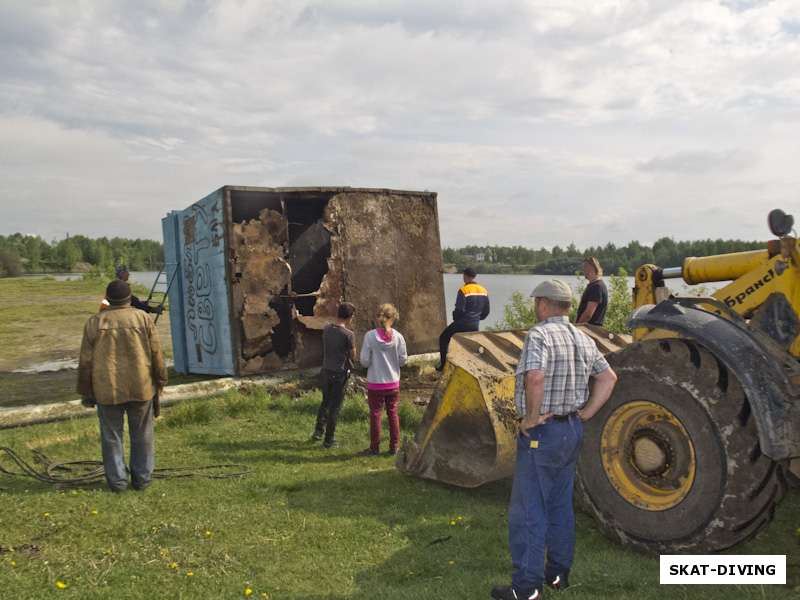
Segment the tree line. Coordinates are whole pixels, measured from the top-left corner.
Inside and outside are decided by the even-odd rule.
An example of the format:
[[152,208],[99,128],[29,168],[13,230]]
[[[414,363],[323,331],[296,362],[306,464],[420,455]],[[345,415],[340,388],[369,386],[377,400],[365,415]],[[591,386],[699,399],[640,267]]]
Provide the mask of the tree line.
[[508,272],[561,275],[573,274],[581,268],[583,256],[596,256],[606,273],[615,274],[621,269],[632,274],[642,264],[655,264],[662,267],[681,266],[684,258],[691,256],[706,256],[758,249],[766,247],[764,242],[753,241],[713,239],[693,241],[676,241],[669,237],[662,237],[650,246],[633,241],[621,247],[609,242],[604,246],[593,246],[580,251],[573,243],[565,248],[556,245],[551,249],[544,248],[534,249],[521,246],[467,246],[460,248],[444,248],[443,253],[444,264],[454,265],[459,270],[467,266],[472,266],[482,273],[499,273]]
[[93,268],[102,271],[111,271],[115,265],[124,264],[132,271],[147,271],[158,270],[163,263],[163,244],[157,241],[144,239],[110,238],[92,238],[82,235],[69,236],[62,240],[49,242],[38,236],[15,234],[0,237],[0,276],[16,276],[27,273],[68,272],[85,271]]
[[[621,269],[632,274],[640,265],[650,263],[664,267],[681,265],[685,257],[714,255],[763,248],[766,244],[757,241],[723,240],[676,241],[665,236],[649,246],[633,241],[621,247],[611,243],[579,250],[573,243],[564,248],[559,247],[534,249],[521,246],[470,246],[443,249],[443,261],[460,269],[470,265],[485,273],[519,272],[541,274],[572,274],[579,270],[584,256],[597,256],[606,273],[616,273]],[[59,241],[48,242],[40,237],[17,233],[0,237],[0,276],[14,276],[26,273],[34,273],[85,270],[92,268],[108,271],[118,264],[126,264],[131,271],[157,271],[163,263],[163,243],[154,240],[118,238],[92,238],[82,235],[73,235]]]

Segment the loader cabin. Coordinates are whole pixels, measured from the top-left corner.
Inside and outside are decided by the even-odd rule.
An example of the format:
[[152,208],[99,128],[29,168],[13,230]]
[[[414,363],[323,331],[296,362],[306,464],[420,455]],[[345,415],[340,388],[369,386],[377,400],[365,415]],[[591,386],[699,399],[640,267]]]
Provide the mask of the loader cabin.
[[373,325],[374,313],[383,301],[397,305],[402,316],[399,327],[406,337],[410,354],[436,350],[438,333],[445,325],[445,308],[436,193],[380,189],[328,187],[276,188],[224,186],[183,210],[170,212],[162,221],[167,278],[173,282],[169,291],[169,310],[176,372],[186,373],[243,375],[263,373],[280,369],[319,366],[322,360],[321,329],[334,320],[339,303],[346,300],[357,306],[354,324],[357,343]]

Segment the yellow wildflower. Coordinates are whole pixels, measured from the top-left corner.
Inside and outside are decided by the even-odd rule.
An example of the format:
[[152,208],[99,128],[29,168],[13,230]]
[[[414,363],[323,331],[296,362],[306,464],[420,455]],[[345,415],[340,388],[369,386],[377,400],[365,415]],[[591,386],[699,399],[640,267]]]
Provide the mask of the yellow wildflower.
[[44,512],[42,517],[46,519],[50,517],[50,513],[48,512]]
[[186,573],[186,577],[191,577],[195,574],[191,571],[187,571]]
[[10,564],[12,567],[16,567],[17,564],[16,561],[12,560],[11,559]]
[[455,526],[456,525],[456,521],[454,520],[450,520],[450,524],[451,526]]
[[207,530],[205,532],[205,537],[209,538],[213,535],[211,531]]
[[93,515],[98,515],[98,510],[94,509],[92,510],[91,510],[90,514]]
[[168,565],[170,569],[177,570],[178,567],[178,563],[173,561]]
[[68,586],[68,584],[58,579],[55,583],[55,587],[60,590],[65,590]]
[[253,594],[253,590],[249,587],[246,587],[243,591],[243,595],[246,597],[248,597],[252,595]]

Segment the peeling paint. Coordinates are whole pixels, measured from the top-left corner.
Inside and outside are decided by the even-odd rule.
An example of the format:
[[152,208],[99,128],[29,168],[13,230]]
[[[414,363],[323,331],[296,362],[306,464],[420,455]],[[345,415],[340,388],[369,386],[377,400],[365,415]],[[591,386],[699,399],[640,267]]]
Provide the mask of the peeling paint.
[[[446,325],[436,193],[379,189],[337,188],[264,188],[225,186],[201,201],[203,210],[214,204],[215,261],[223,248],[217,241],[224,239],[224,278],[217,263],[212,277],[204,262],[205,254],[189,265],[184,247],[174,249],[187,286],[200,276],[220,309],[200,326],[218,343],[213,373],[256,374],[280,368],[292,368],[321,365],[321,328],[334,317],[341,302],[348,301],[357,306],[354,327],[358,341],[372,327],[378,306],[386,301],[396,305],[401,315],[397,326],[406,339],[409,354],[437,350],[439,333]],[[205,228],[188,209],[165,219],[165,244],[182,244],[181,238],[170,233],[179,213],[185,241],[207,244]],[[198,354],[198,360],[192,360],[191,372],[206,373],[206,355],[195,349],[196,341],[178,333],[176,349],[180,369],[190,369],[184,356]],[[183,325],[187,318],[177,290],[170,298],[171,318],[182,327],[198,326],[193,322]]]

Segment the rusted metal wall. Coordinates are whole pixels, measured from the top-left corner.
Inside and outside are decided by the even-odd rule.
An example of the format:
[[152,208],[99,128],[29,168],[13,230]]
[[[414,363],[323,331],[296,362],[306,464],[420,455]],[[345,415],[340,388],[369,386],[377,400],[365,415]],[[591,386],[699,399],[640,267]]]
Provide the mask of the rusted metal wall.
[[[446,323],[436,193],[350,188],[250,188],[226,186],[212,195],[224,199],[226,274],[212,283],[229,295],[228,328],[224,328],[231,351],[226,371],[232,374],[256,374],[283,368],[317,366],[322,362],[321,328],[334,319],[339,303],[347,300],[356,306],[355,330],[358,344],[372,325],[379,304],[389,301],[397,306],[402,316],[396,328],[404,334],[410,354],[436,350],[438,335]],[[171,318],[183,322],[188,316],[177,313],[182,303],[171,301]],[[176,365],[182,365],[181,355],[186,349],[179,339],[175,344]],[[189,364],[189,372],[204,372],[201,365]],[[165,235],[165,244],[180,243],[178,238]],[[198,266],[178,264],[177,268],[188,267],[196,272]],[[185,255],[179,248],[172,255]]]
[[437,350],[439,334],[445,325],[444,297],[441,255],[435,195],[428,194],[404,195],[388,193],[345,193],[333,197],[328,206],[327,221],[338,228],[338,242],[334,258],[334,269],[340,266],[343,273],[336,285],[328,283],[335,290],[341,289],[344,299],[355,304],[358,309],[355,321],[357,335],[361,335],[371,328],[379,303],[390,302],[396,305],[400,313],[397,329],[404,333],[411,354]]

